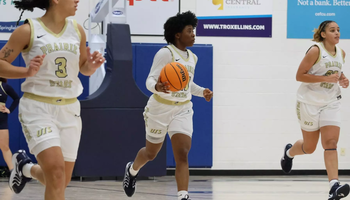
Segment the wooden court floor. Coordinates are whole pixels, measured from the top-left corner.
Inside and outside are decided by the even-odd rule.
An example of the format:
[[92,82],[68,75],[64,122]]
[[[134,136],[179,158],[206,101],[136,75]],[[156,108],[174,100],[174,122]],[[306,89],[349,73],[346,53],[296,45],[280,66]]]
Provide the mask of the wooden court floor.
[[[191,176],[189,191],[191,200],[327,200],[329,189],[328,182],[326,176],[248,176],[244,177],[234,176]],[[176,193],[177,193],[176,184],[173,176],[168,176],[164,177],[156,177],[151,180],[138,180],[136,192],[132,198],[127,197],[124,193],[121,180],[113,181],[72,181],[66,191],[66,200],[177,200]],[[0,200],[43,200],[44,187],[35,181],[29,182],[21,194],[13,194],[8,187],[7,179],[0,179]],[[350,183],[350,176],[340,176],[341,183]]]

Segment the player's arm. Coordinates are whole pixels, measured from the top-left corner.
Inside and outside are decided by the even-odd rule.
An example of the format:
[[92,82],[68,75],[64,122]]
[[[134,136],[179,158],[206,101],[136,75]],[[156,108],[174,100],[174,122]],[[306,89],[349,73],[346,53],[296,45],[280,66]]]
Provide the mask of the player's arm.
[[0,77],[8,78],[12,79],[21,78],[25,78],[29,76],[28,73],[28,68],[20,67],[13,66],[11,63],[17,58],[21,51],[27,47],[28,47],[29,43],[30,43],[31,33],[30,25],[29,24],[25,24],[15,29],[15,31],[11,34],[10,38],[3,48],[1,49],[0,54]]
[[206,89],[202,87],[193,82],[192,81],[190,85],[191,89],[191,94],[196,96],[203,97],[204,97],[203,91]]
[[90,48],[86,46],[86,35],[81,25],[77,24],[81,37],[80,48],[80,58],[79,62],[80,72],[81,73],[86,76],[90,76],[95,73],[96,69],[100,67],[105,61],[105,59],[100,52],[96,51],[92,54],[90,54]]
[[13,99],[13,101],[10,107],[9,108],[10,113],[12,113],[18,105],[20,100],[20,98],[13,88],[8,84],[4,84],[3,83],[4,89],[8,95],[9,96]]
[[160,74],[163,67],[167,64],[171,62],[172,62],[172,56],[170,50],[166,48],[161,48],[156,54],[153,60],[152,66],[149,74],[147,79],[146,80],[146,88],[153,93],[162,92],[166,92],[167,94],[167,89],[168,87],[163,83],[161,83],[160,78]]
[[[191,94],[196,96],[203,97],[209,102],[211,99],[213,95],[213,93],[210,89],[206,88],[204,88],[198,85],[192,81],[190,85],[191,89]],[[198,57],[195,55],[194,54],[195,58],[196,63],[197,63]]]
[[309,74],[308,73],[311,68],[318,60],[320,55],[320,51],[318,47],[316,46],[312,46],[306,54],[301,63],[298,69],[296,76],[296,80],[302,82],[309,83],[328,82],[336,83],[339,79],[339,75],[337,74],[333,74],[329,76],[320,76]]
[[[347,88],[349,85],[349,81],[346,76],[345,76],[343,72],[342,71],[339,81],[340,86],[344,87],[342,88]],[[345,55],[346,57],[345,51],[342,50],[342,53],[344,61],[345,61]]]

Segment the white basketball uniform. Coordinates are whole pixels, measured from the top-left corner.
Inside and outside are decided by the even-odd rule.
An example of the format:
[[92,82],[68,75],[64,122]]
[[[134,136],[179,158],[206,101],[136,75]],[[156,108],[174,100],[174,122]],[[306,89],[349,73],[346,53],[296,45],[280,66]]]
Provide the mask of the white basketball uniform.
[[[147,87],[153,94],[150,98],[145,108],[144,115],[146,134],[146,139],[150,142],[155,144],[163,142],[167,132],[168,132],[170,138],[177,133],[185,134],[192,138],[193,126],[192,118],[193,116],[192,101],[191,103],[192,94],[198,96],[203,97],[204,88],[197,85],[193,82],[195,68],[197,61],[197,56],[189,50],[185,51],[180,50],[173,45],[169,45],[159,50],[155,56],[149,75],[146,82]],[[171,62],[178,62],[185,66],[188,70],[190,79],[188,85],[183,90],[176,92],[169,91],[169,94],[155,91],[155,86],[161,71],[164,66]]]
[[[324,82],[320,83],[302,83],[299,88],[297,94],[297,102],[296,109],[298,118],[302,129],[306,131],[315,131],[324,126],[340,126],[341,122],[340,109],[341,104],[339,100],[341,99],[341,90],[338,83],[329,83]],[[309,71],[308,74],[319,76],[328,76],[337,73],[341,75],[344,62],[342,50],[336,45],[336,54],[334,56],[327,51],[322,43],[316,43],[320,51],[319,58]]]
[[23,58],[27,67],[30,65],[30,61],[35,57],[39,55],[46,55],[38,72],[35,76],[26,78],[21,87],[24,94],[20,101],[19,108],[19,119],[30,150],[36,156],[45,149],[56,146],[61,147],[65,161],[72,162],[76,160],[78,148],[80,140],[81,131],[80,104],[77,98],[82,92],[83,88],[78,76],[79,72],[80,45],[81,37],[77,24],[75,20],[66,20],[66,24],[60,33],[56,34],[49,30],[40,19],[28,19],[31,29],[31,38],[29,46],[22,52]]

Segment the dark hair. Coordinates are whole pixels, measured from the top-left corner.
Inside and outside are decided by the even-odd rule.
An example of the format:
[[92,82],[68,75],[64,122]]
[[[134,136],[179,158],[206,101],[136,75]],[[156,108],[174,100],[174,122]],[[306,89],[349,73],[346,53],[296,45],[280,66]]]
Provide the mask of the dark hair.
[[327,21],[324,21],[320,24],[318,28],[315,32],[313,38],[312,42],[313,41],[320,42],[324,40],[324,39],[321,35],[321,33],[325,31],[326,27],[331,23],[336,21],[329,20],[325,20]]
[[7,79],[2,77],[0,77],[0,82],[2,82],[7,83]]
[[184,28],[188,25],[192,25],[194,29],[195,28],[196,28],[198,20],[197,19],[195,15],[195,14],[190,11],[186,11],[188,12],[180,13],[182,14],[179,13],[175,16],[169,18],[164,25],[164,35],[166,42],[167,40],[168,45],[169,43],[174,44],[175,40],[175,35],[178,33],[182,32]]
[[16,9],[22,10],[21,14],[18,21],[17,22],[17,27],[25,10],[27,10],[33,12],[33,11],[35,7],[39,8],[43,10],[47,10],[50,6],[50,1],[52,0],[15,0],[14,3]]

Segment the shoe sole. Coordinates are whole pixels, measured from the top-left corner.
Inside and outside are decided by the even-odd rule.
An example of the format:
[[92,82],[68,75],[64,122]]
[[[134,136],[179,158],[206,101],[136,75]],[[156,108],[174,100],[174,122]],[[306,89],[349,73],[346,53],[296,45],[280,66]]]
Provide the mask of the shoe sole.
[[293,145],[289,143],[285,146],[284,151],[284,153],[280,161],[282,170],[285,174],[290,174],[290,173],[292,170],[292,168],[287,172],[283,170],[282,163],[283,158],[284,158],[286,153],[286,149],[288,145]]
[[[328,200],[340,200],[340,199],[345,197],[348,196],[350,190],[350,186],[348,184],[344,184],[346,185],[343,185],[336,190],[336,192],[338,195],[332,198],[328,198]],[[341,194],[343,195],[340,195]]]
[[[347,196],[348,196],[350,190],[350,186],[347,184],[344,185],[337,189],[337,194],[338,194],[335,198],[335,200],[338,200]],[[343,194],[340,196],[338,195]]]
[[[129,164],[128,162],[125,168],[125,172],[123,180],[123,188],[125,193],[128,197],[132,197],[134,193],[129,196],[126,192],[124,185],[124,181],[126,176],[126,172],[127,173],[129,172],[127,171],[130,165],[131,167],[132,163],[133,162],[129,162]],[[136,186],[135,189],[136,191]]]
[[12,171],[11,172],[9,179],[9,188],[10,188],[12,192],[16,193],[13,189],[11,185],[13,181],[16,171],[17,167],[17,155],[20,153],[15,153],[14,155],[13,153],[12,159],[13,160],[11,160],[14,167]]

